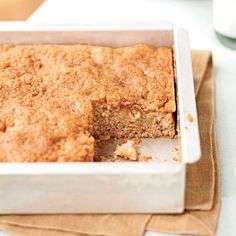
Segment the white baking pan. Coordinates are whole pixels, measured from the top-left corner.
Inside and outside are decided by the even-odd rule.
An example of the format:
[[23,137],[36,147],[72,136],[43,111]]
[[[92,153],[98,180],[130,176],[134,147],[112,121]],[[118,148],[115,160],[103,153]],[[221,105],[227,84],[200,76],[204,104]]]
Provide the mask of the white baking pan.
[[[197,161],[201,155],[197,117],[193,83],[190,51],[187,33],[183,30],[167,24],[160,24],[139,27],[129,26],[70,26],[58,27],[42,26],[11,23],[13,24],[0,24],[0,43],[27,44],[49,43],[64,44],[84,43],[117,47],[125,46],[140,43],[147,43],[157,46],[165,46],[172,47],[175,55],[176,79],[176,88],[180,134],[178,139],[174,140],[167,139],[145,140],[141,143],[140,152],[152,155],[153,159],[147,163],[136,162],[110,163],[0,163],[0,214],[25,213],[145,213],[179,213],[183,211],[184,207],[186,165]],[[172,158],[177,155],[174,148],[180,145],[182,161],[176,161]],[[191,123],[188,118],[189,113],[193,118]]]

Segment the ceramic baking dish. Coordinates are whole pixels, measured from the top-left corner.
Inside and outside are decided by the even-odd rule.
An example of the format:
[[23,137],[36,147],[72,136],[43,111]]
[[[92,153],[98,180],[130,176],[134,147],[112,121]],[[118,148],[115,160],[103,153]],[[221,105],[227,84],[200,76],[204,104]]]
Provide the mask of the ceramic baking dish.
[[[83,43],[118,47],[141,43],[147,43],[157,46],[165,46],[172,47],[175,59],[176,77],[177,116],[180,133],[178,138],[173,140],[168,139],[144,140],[139,148],[141,152],[151,154],[153,159],[146,163],[142,162],[96,163],[0,163],[0,214],[23,213],[179,213],[183,211],[184,207],[186,168],[187,164],[196,162],[201,156],[197,115],[196,110],[189,43],[187,33],[182,29],[176,28],[169,24],[159,24],[139,27],[131,26],[63,26],[43,26],[14,23],[14,24],[0,24],[0,44],[6,43],[21,44],[36,44],[40,43],[55,44],[68,44]],[[177,146],[180,146],[182,162],[172,160]]]

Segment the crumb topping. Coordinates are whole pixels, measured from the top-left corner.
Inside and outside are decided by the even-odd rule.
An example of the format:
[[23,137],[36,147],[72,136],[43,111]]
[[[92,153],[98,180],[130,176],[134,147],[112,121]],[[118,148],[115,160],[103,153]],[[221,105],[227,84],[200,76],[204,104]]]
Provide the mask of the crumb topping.
[[149,155],[144,155],[140,157],[139,156],[139,161],[147,162],[153,158]]
[[134,142],[130,140],[127,141],[127,142],[121,145],[117,145],[116,149],[114,153],[114,156],[117,157],[121,157],[125,159],[128,159],[134,161],[138,160],[138,153],[134,145]]
[[193,122],[193,117],[189,112],[186,117],[188,118],[186,119],[190,122]]
[[[106,103],[111,106],[122,106],[133,107],[137,110],[168,112],[176,111],[175,102],[172,59],[172,50],[168,48],[157,48],[144,44],[115,49],[104,47],[84,45],[0,45],[0,161],[93,161],[94,147],[92,116],[92,107],[97,104]],[[137,153],[133,150],[131,145],[128,149],[131,153],[131,159],[137,159]],[[140,115],[135,113],[134,118]]]

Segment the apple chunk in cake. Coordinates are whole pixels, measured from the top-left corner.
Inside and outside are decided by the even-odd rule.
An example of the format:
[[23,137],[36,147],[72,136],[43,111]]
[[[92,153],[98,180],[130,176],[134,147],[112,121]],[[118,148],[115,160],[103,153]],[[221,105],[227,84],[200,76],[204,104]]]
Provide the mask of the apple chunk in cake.
[[120,48],[114,48],[86,45],[0,45],[0,161],[5,162],[84,161],[93,161],[94,155],[94,140],[106,140],[116,138],[153,137],[168,137],[172,138],[176,135],[174,114],[176,110],[175,98],[173,65],[171,48],[162,47],[158,48],[145,44],[136,45]]

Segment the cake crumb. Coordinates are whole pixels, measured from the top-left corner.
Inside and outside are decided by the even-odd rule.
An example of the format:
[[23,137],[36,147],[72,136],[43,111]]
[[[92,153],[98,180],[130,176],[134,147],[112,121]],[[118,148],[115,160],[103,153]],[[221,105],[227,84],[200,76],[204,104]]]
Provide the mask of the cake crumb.
[[99,155],[100,156],[95,156],[94,159],[95,162],[100,162],[107,161],[108,160],[107,156]]
[[147,162],[151,159],[153,158],[149,155],[144,155],[140,157],[139,160],[140,161]]
[[181,157],[179,156],[180,157],[174,156],[176,157],[172,157],[172,160],[178,162],[182,161],[181,160]]
[[125,160],[123,159],[122,161],[122,158],[118,157],[114,157],[110,155],[97,155],[99,156],[95,156],[94,159],[95,162],[120,162]]
[[193,122],[193,118],[191,114],[189,112],[187,115],[187,119],[189,122]]
[[181,150],[179,146],[175,146],[177,147],[174,147],[173,151],[176,153],[174,157],[172,157],[172,160],[177,162],[181,162],[182,160],[180,152],[181,154]]
[[141,139],[139,137],[135,137],[133,140],[134,144],[138,145],[139,144],[141,143]]
[[114,157],[121,157],[127,160],[137,161],[138,159],[138,153],[134,145],[134,141],[128,140],[127,142],[121,145],[117,145],[116,149],[114,153]]
[[175,146],[177,147],[174,147],[174,151],[179,152],[180,151],[180,147],[179,146]]
[[127,140],[123,138],[124,139],[119,139],[118,144],[118,145],[122,145],[126,143],[127,143],[128,140]]

